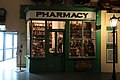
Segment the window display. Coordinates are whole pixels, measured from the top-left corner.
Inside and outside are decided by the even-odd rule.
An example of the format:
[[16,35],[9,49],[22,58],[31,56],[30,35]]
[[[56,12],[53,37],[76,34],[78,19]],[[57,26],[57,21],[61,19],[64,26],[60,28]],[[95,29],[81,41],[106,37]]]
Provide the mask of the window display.
[[95,50],[96,52],[95,45],[95,23],[93,22],[76,21],[70,21],[70,51],[69,49],[70,54],[70,58],[74,58],[72,57],[78,58],[76,57],[80,58],[78,57],[83,58],[83,57],[86,58],[91,58],[95,57]]
[[81,54],[83,50],[82,49],[82,40],[71,40],[70,43],[70,56],[82,56],[82,54]]
[[34,57],[45,57],[45,21],[32,21],[32,47],[31,56]]
[[40,57],[40,56],[44,57],[45,55],[45,40],[32,40],[32,57]]
[[84,40],[84,56],[86,57],[91,56],[95,56],[95,55],[94,51],[95,53],[94,44],[93,42],[96,42],[93,40]]
[[77,22],[79,21],[75,22],[77,21],[71,21],[70,26],[70,38],[82,38],[82,22],[81,21]]
[[44,38],[45,36],[45,22],[43,21],[40,22],[36,22],[32,23],[33,25],[32,31],[33,29],[32,33],[32,37],[35,38]]

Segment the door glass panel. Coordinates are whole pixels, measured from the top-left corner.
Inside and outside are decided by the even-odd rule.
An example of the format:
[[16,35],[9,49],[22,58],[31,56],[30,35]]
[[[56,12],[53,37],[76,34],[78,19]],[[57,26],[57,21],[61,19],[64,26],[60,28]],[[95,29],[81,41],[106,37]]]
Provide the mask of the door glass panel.
[[12,58],[12,49],[6,49],[5,54],[6,52],[5,57],[5,59],[9,59]]
[[13,56],[13,57],[17,57],[16,56],[17,49],[14,49]]
[[4,60],[3,59],[3,50],[0,50],[0,61]]
[[49,49],[50,53],[55,53],[55,32],[50,32],[49,35]]
[[63,32],[57,32],[57,52],[59,53],[63,53]]
[[12,34],[6,34],[6,48],[12,48]]
[[7,59],[11,58],[16,57],[17,43],[17,32],[5,32],[5,54],[4,52],[5,56],[4,58]]
[[17,48],[17,35],[14,35],[14,48]]
[[50,53],[63,53],[63,32],[50,32],[49,35],[49,49]]
[[3,32],[0,32],[0,49],[3,49]]
[[47,29],[65,29],[65,21],[48,21],[47,24]]
[[0,32],[0,61],[4,60],[3,59],[3,40],[4,36],[3,38],[3,32]]

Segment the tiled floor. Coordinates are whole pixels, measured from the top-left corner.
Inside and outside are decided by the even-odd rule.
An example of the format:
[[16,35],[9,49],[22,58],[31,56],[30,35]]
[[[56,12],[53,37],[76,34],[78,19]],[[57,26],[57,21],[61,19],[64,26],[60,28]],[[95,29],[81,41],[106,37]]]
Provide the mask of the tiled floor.
[[[16,68],[16,64],[15,63],[16,59],[10,59],[12,60],[8,60],[4,62],[0,62],[0,80],[110,80],[111,78],[111,74],[109,73],[82,73],[78,72],[70,73],[63,72],[59,73],[55,72],[57,73],[45,73],[35,74],[29,73],[25,71],[23,72],[19,72],[20,69],[18,68]],[[117,80],[120,80],[120,74],[117,74]],[[22,70],[24,70],[23,68]]]

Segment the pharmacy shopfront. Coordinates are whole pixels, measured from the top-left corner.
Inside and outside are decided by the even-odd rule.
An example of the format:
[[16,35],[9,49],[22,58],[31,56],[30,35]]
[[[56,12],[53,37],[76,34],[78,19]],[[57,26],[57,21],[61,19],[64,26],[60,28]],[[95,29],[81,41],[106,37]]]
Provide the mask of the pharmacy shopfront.
[[28,71],[35,73],[44,72],[84,72],[82,71],[88,72],[90,71],[95,72],[99,72],[100,70],[100,51],[96,49],[100,48],[101,47],[97,45],[101,44],[99,42],[100,33],[99,30],[97,32],[96,25],[96,14],[95,9],[89,8],[82,8],[84,9],[78,8],[74,8],[46,7],[32,7],[32,6],[26,8],[26,12],[27,30],[27,53],[26,64]]

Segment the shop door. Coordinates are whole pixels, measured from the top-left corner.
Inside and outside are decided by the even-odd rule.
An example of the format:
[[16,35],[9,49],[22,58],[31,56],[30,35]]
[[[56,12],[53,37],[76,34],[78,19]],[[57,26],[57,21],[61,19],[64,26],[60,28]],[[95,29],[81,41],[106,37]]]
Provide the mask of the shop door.
[[49,44],[48,42],[49,46],[48,50],[49,48],[48,52],[49,50],[47,57],[47,71],[51,71],[54,72],[55,71],[60,72],[64,71],[64,31],[56,30],[52,31],[50,31],[49,34]]

